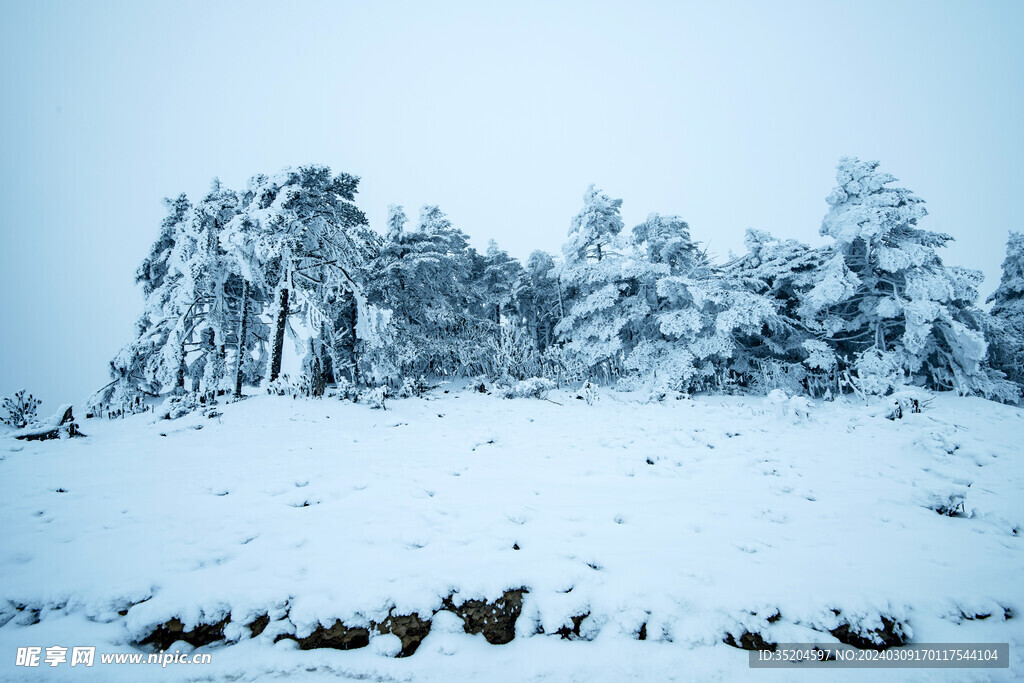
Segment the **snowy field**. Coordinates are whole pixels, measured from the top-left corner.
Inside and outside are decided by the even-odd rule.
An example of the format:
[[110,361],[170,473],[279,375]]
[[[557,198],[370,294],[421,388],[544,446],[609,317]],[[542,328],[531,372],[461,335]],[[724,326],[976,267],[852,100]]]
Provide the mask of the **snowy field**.
[[[152,413],[111,421],[77,419],[87,438],[27,443],[0,436],[0,679],[7,680],[472,680],[1012,680],[1024,673],[1024,412],[980,399],[936,395],[921,413],[886,420],[888,400],[800,405],[759,398],[710,397],[643,405],[622,394],[602,393],[593,406],[564,391],[545,400],[506,400],[452,387],[421,398],[389,401],[386,412],[345,402],[260,396],[217,407],[218,415],[155,421]],[[838,642],[829,632],[844,627],[862,635],[883,627],[883,616],[912,642],[1010,642],[1010,670],[750,670],[747,652],[722,642],[756,633],[767,642]],[[210,665],[15,667],[17,647],[95,645],[98,652],[155,652],[157,646],[137,644],[174,617],[186,631],[219,623],[226,639],[198,648],[213,655]],[[450,610],[470,599],[492,602],[514,589],[525,589],[512,643],[491,645]],[[352,650],[300,649],[298,641],[341,620],[347,628],[367,627],[370,646]],[[374,631],[390,614],[429,620],[431,629],[412,656],[394,659],[400,638]],[[193,651],[180,640],[166,649]]]

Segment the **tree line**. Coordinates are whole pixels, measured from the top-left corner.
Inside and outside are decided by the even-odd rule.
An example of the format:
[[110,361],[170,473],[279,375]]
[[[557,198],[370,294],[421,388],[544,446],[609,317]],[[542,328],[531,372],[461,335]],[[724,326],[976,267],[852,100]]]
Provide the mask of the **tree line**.
[[[627,231],[620,212],[622,202],[590,186],[559,256],[535,250],[523,264],[493,243],[481,254],[437,206],[423,206],[413,228],[402,206],[390,206],[383,232],[372,230],[355,202],[359,178],[318,164],[251,178],[245,191],[230,190],[215,180],[209,193],[195,204],[185,194],[169,200],[157,239],[135,275],[146,300],[134,337],[110,362],[111,382],[92,398],[92,405],[122,408],[145,405],[145,396],[242,394],[246,386],[322,395],[329,386],[354,395],[368,386],[393,392],[404,385],[443,377],[480,376],[505,385],[541,376],[560,384],[584,381],[675,396],[704,391],[766,393],[776,388],[817,397],[847,393],[884,394],[906,384],[1016,402],[1021,396],[1024,336],[1024,237],[1011,232],[1002,279],[989,313],[979,307],[980,272],[944,264],[937,251],[953,238],[918,225],[927,214],[923,201],[872,162],[842,158],[820,231],[830,242],[818,247],[748,229],[745,254],[717,264],[692,237],[685,219],[654,213]],[[281,371],[290,343],[302,364],[290,378]]]

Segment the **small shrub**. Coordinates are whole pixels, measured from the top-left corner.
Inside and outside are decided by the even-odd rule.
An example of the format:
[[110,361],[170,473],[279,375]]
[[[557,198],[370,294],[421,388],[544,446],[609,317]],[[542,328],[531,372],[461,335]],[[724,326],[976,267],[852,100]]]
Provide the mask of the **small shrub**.
[[580,388],[576,397],[578,399],[585,400],[588,405],[593,405],[599,398],[597,385],[587,380]]
[[340,377],[337,381],[335,390],[329,392],[328,396],[338,398],[339,400],[356,402],[359,398],[359,391],[355,384],[345,377]]
[[268,394],[279,396],[309,396],[309,383],[305,375],[301,376],[297,381],[293,381],[287,374],[282,374],[276,379],[268,383],[266,387]]
[[422,376],[418,378],[406,377],[403,382],[398,392],[397,396],[401,398],[419,397],[422,396],[432,388],[425,380]]
[[7,417],[0,417],[1,422],[17,429],[24,428],[37,422],[37,410],[42,402],[29,394],[26,398],[26,391],[22,389],[11,397],[3,399],[3,407],[7,413]]
[[511,399],[514,398],[529,398],[544,399],[551,390],[555,388],[555,382],[549,379],[541,377],[532,377],[519,382],[514,385],[501,389],[499,393],[503,398]]
[[195,393],[190,392],[183,394],[169,396],[160,407],[157,412],[159,418],[171,420],[180,418],[193,412],[203,407]]
[[364,403],[373,409],[386,409],[385,400],[387,397],[387,390],[383,385],[377,387],[369,388],[362,392],[359,397],[359,402]]

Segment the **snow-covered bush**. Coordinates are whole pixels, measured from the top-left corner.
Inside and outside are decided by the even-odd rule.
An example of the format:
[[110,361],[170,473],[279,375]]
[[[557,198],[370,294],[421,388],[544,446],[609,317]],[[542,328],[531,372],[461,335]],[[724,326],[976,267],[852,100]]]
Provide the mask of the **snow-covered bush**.
[[780,417],[786,415],[789,398],[786,392],[780,389],[774,389],[766,394],[764,401],[766,408],[771,412]]
[[921,413],[928,401],[918,394],[910,391],[900,391],[895,393],[890,397],[892,404],[885,413],[885,417],[890,420],[902,419],[905,415]]
[[566,351],[563,346],[549,346],[541,356],[541,372],[543,376],[553,380],[560,387],[583,381],[587,376],[588,369],[580,359]]
[[592,405],[599,399],[598,386],[590,381],[585,381],[577,393],[577,398],[580,399],[585,400],[588,405]]
[[906,380],[903,360],[898,353],[890,352],[883,352],[871,347],[858,355],[852,365],[852,371],[847,373],[847,381],[855,391],[865,397],[873,395],[884,396],[904,386]]
[[552,380],[541,377],[531,377],[513,385],[500,390],[499,395],[506,399],[519,398],[532,398],[541,399],[545,398],[550,391],[554,389],[556,385]]
[[422,375],[417,378],[411,377],[406,377],[403,382],[397,393],[398,397],[402,398],[421,397],[432,388],[426,381]]
[[43,403],[30,394],[26,396],[26,390],[21,390],[12,396],[4,399],[3,407],[7,413],[6,417],[0,417],[0,422],[15,428],[20,429],[35,423],[37,419],[37,408]]
[[491,359],[490,376],[497,380],[506,382],[524,379],[536,375],[540,368],[539,358],[535,342],[520,323],[506,322],[500,326],[496,335],[487,345]]
[[373,409],[386,409],[385,400],[388,396],[386,386],[379,386],[366,389],[359,395],[359,402],[367,405]]
[[282,374],[275,379],[267,383],[266,388],[267,393],[271,395],[282,396],[309,396],[309,379],[303,375],[294,380],[286,374]]
[[341,400],[356,402],[359,397],[359,391],[355,384],[346,378],[341,376],[336,383],[336,388],[329,393],[329,397],[335,397]]
[[756,371],[750,373],[752,387],[758,392],[766,395],[776,391],[780,391],[788,396],[805,392],[805,382],[809,373],[807,368],[798,363],[790,363],[771,358],[765,359],[757,359],[752,363]]
[[765,406],[768,411],[778,417],[790,417],[794,423],[810,419],[813,408],[812,402],[802,395],[795,395],[791,396],[781,389],[774,389],[767,394],[764,401]]
[[794,422],[804,421],[810,419],[813,405],[806,397],[797,395],[790,397],[787,408],[788,414],[793,418]]
[[168,396],[156,412],[158,418],[171,420],[177,419],[193,412],[203,407],[198,398],[197,394],[190,392],[184,394]]

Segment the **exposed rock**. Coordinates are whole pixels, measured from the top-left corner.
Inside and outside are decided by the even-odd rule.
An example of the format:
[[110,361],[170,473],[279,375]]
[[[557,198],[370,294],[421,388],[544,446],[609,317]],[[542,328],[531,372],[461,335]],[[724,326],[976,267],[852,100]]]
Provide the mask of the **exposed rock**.
[[252,639],[262,634],[270,622],[269,614],[263,614],[257,618],[248,625]]
[[841,642],[860,649],[868,649],[882,651],[895,646],[903,646],[906,642],[906,636],[900,623],[888,617],[882,616],[882,628],[876,629],[854,631],[849,624],[845,623],[830,631],[831,635]]
[[776,651],[777,643],[765,641],[761,634],[744,631],[737,641],[731,633],[727,635],[723,642],[733,647],[745,650],[754,651],[763,650]]
[[514,639],[516,622],[522,611],[522,597],[526,589],[518,589],[505,591],[503,595],[492,603],[479,600],[469,600],[455,607],[450,596],[445,602],[443,609],[453,612],[463,619],[465,632],[472,634],[482,633],[489,644],[505,644]]
[[306,650],[321,648],[329,648],[343,650],[358,649],[369,645],[369,629],[362,627],[348,627],[337,619],[329,629],[320,624],[310,635],[303,638],[299,638],[293,635],[281,635],[278,639],[288,638],[296,640],[300,649]]
[[380,624],[375,625],[376,630],[383,634],[388,633],[398,636],[402,644],[402,648],[397,657],[409,657],[417,650],[422,640],[430,633],[431,622],[420,618],[417,612],[409,615],[389,615],[387,619]]
[[224,629],[228,621],[227,617],[214,624],[198,624],[193,629],[186,631],[183,623],[178,617],[174,617],[159,626],[139,643],[143,645],[150,644],[155,645],[158,649],[165,650],[175,642],[181,640],[195,647],[199,647],[224,639]]
[[[564,626],[559,629],[555,632],[564,639],[571,640],[576,640],[581,639],[581,623],[591,614],[588,612],[581,615],[571,617],[572,627]],[[646,636],[646,629],[644,624],[644,631]]]

